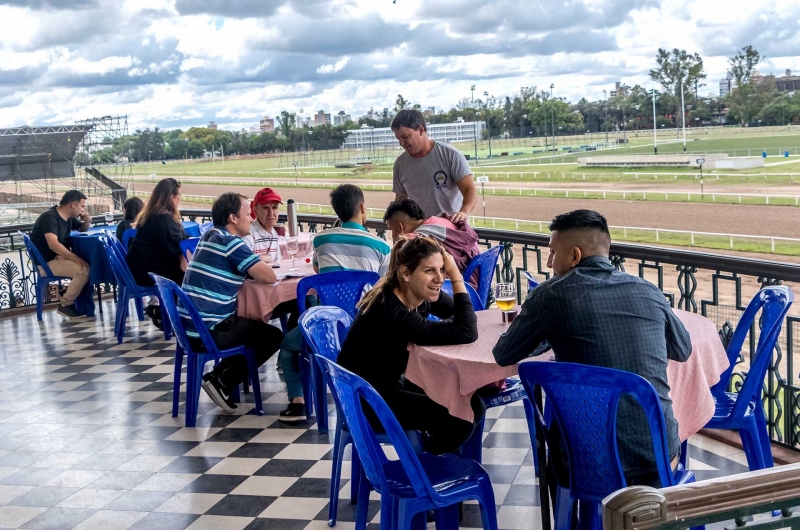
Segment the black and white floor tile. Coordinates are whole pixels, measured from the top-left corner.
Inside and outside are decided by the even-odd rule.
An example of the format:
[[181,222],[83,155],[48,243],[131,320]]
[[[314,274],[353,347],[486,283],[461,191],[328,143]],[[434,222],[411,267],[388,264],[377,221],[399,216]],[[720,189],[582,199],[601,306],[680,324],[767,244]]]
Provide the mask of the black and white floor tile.
[[[114,303],[104,302],[105,313],[82,321],[65,321],[54,312],[46,312],[43,324],[30,315],[0,320],[0,527],[34,530],[185,530],[242,530],[322,530],[326,529],[333,433],[322,435],[309,423],[291,427],[277,422],[277,415],[285,406],[285,387],[272,359],[261,368],[265,416],[251,415],[252,404],[242,404],[238,415],[226,415],[202,394],[197,428],[183,428],[184,417],[171,418],[174,345],[148,323],[130,322],[125,342],[118,345],[113,334]],[[484,444],[483,463],[492,479],[498,510],[499,527],[503,530],[539,529],[538,495],[523,408],[513,405],[489,410]],[[699,480],[747,471],[744,455],[735,448],[698,436],[691,439],[690,462]],[[354,529],[354,507],[350,505],[349,462],[344,462],[337,529]],[[466,505],[461,528],[481,528],[477,505]],[[378,528],[379,499],[373,494],[370,508],[371,528]]]

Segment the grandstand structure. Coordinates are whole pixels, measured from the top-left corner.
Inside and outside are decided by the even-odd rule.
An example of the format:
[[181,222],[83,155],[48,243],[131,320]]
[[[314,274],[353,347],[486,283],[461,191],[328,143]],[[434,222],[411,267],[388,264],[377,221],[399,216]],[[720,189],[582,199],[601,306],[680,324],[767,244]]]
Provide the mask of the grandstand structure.
[[73,125],[29,126],[0,129],[0,224],[26,222],[58,200],[66,189],[79,189],[87,195],[94,213],[120,209],[132,184],[130,158],[128,154],[130,148],[125,139],[127,135],[127,116],[106,117],[78,121]]

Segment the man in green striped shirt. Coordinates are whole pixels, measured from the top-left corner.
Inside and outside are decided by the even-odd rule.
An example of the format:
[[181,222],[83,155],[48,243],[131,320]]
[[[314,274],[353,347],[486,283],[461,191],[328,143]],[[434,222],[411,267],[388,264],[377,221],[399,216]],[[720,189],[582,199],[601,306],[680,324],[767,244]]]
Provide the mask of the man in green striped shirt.
[[[314,238],[313,267],[319,273],[352,270],[376,272],[382,276],[387,272],[391,247],[386,241],[368,232],[364,225],[367,219],[364,195],[360,188],[351,184],[343,184],[332,191],[330,195],[332,208],[342,222],[341,226],[324,230]],[[282,422],[295,422],[302,420],[305,416],[303,389],[299,369],[298,356],[303,344],[302,335],[297,327],[285,335],[281,346],[279,359],[287,387],[289,405],[279,416]]]
[[315,236],[313,265],[316,271],[320,273],[349,270],[373,271],[383,276],[387,271],[391,247],[386,241],[368,232],[364,225],[367,219],[364,197],[362,190],[357,186],[350,184],[343,184],[331,192],[330,196],[332,208],[342,222],[341,226],[328,229]]

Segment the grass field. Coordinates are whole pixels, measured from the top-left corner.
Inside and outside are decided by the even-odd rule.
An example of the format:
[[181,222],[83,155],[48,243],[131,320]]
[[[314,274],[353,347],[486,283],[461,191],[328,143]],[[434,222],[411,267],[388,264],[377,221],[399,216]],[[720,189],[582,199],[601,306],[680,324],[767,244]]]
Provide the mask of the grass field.
[[[800,130],[780,128],[766,128],[762,131],[729,129],[713,130],[706,134],[699,130],[687,138],[687,150],[691,152],[725,152],[745,156],[748,149],[753,156],[758,156],[764,148],[770,151],[768,161],[779,161],[778,151],[783,149],[800,150]],[[628,135],[629,144],[610,151],[598,151],[568,155],[531,151],[543,149],[539,147],[504,147],[495,140],[492,151],[496,154],[508,150],[510,156],[506,157],[479,160],[476,169],[492,167],[496,171],[500,171],[504,165],[510,165],[512,171],[545,171],[551,168],[549,163],[572,162],[567,165],[555,165],[551,169],[576,170],[575,159],[579,156],[596,156],[606,154],[648,154],[652,152],[652,137],[644,131],[637,137],[634,132]],[[244,160],[208,161],[170,161],[165,164],[158,163],[138,164],[131,168],[134,175],[147,175],[151,173],[163,176],[189,174],[263,176],[261,172],[293,175],[294,169],[289,160],[303,160],[296,154],[284,154],[273,157]],[[680,153],[683,149],[682,143],[675,143],[675,134],[673,129],[660,135],[662,141],[669,140],[673,143],[659,144],[659,154]],[[556,138],[559,149],[565,146],[564,141],[573,147],[602,140],[601,135],[594,134],[589,137]],[[466,154],[474,154],[473,145],[469,143],[454,144]],[[301,168],[302,173],[331,172],[333,167],[321,168]],[[482,140],[479,144],[479,157],[485,157],[488,153],[488,142]],[[379,171],[390,171],[390,165],[376,166]],[[311,153],[311,159],[325,156],[324,152]],[[619,132],[610,137],[622,137]],[[358,151],[363,157],[368,151]],[[335,156],[343,156],[337,151]],[[342,173],[350,174],[353,170]]]

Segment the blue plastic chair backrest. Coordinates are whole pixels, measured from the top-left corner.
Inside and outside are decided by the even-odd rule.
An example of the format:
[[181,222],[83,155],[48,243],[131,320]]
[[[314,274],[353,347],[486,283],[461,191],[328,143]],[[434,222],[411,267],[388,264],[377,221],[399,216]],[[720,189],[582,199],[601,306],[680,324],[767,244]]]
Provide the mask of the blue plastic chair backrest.
[[[539,385],[544,392],[547,405],[561,428],[569,460],[571,497],[598,502],[611,493],[627,486],[619,459],[616,435],[616,417],[621,395],[631,395],[644,409],[652,436],[657,467],[663,486],[673,485],[673,479],[668,460],[668,449],[665,425],[660,399],[651,384],[637,374],[606,368],[571,363],[532,361],[519,364],[519,377],[530,399],[533,395],[534,388]],[[531,399],[537,421],[536,428],[544,428],[545,422],[535,401]]]
[[[479,311],[484,310],[483,303],[478,294],[472,286],[471,284],[465,283],[465,286],[475,311]],[[450,279],[445,279],[440,289],[452,296],[453,292],[452,284]]]
[[199,225],[199,231],[201,235],[201,236],[215,225],[212,223],[214,222],[210,221],[209,222],[205,222]]
[[353,271],[340,271],[318,274],[303,278],[298,282],[297,291],[297,301],[299,310],[301,314],[306,310],[305,297],[311,289],[315,290],[319,297],[320,305],[334,306],[343,309],[354,319],[357,312],[356,305],[361,298],[367,285],[374,285],[381,278],[376,272],[351,270]]
[[483,309],[487,309],[492,282],[500,252],[502,247],[498,245],[480,254],[471,260],[463,272],[463,277],[468,280],[472,277],[477,268],[479,277],[477,292],[483,304]]
[[199,242],[201,238],[198,237],[194,238],[188,238],[180,241],[179,245],[181,252],[187,260],[190,260],[189,251],[193,255],[195,252]]
[[306,343],[310,345],[315,355],[324,357],[332,361],[336,362],[343,342],[352,323],[352,318],[341,308],[330,306],[319,306],[310,308],[301,314],[298,323]]
[[18,231],[18,234],[23,237],[23,241],[29,256],[34,265],[34,269],[38,275],[39,272],[36,266],[42,267],[45,277],[53,277],[54,275],[39,251],[37,247],[33,244],[28,235]]
[[160,296],[160,300],[166,310],[178,343],[187,354],[194,352],[189,341],[184,321],[178,309],[178,303],[185,313],[189,316],[200,339],[209,354],[219,357],[219,351],[195,305],[182,289],[174,281],[149,272],[150,277],[154,280]]
[[123,232],[122,240],[121,242],[126,251],[130,248],[130,240],[135,238],[137,232],[137,228],[129,228]]
[[750,402],[760,397],[764,378],[771,361],[774,348],[780,334],[784,318],[793,302],[793,291],[787,286],[771,286],[760,290],[751,301],[739,321],[727,348],[729,366],[722,375],[719,382],[712,388],[712,393],[718,394],[726,390],[748,333],[752,330],[757,314],[761,310],[761,330],[757,344],[755,357],[752,361],[743,385],[740,390],[732,415],[739,417],[743,415]]
[[396,452],[403,469],[417,497],[443,503],[440,497],[433,488],[412,447],[407,435],[384,400],[365,380],[324,357],[317,357],[320,366],[328,379],[329,385],[333,390],[343,413],[366,476],[378,492],[388,491],[387,478],[384,471],[384,466],[388,461],[374,430],[364,413],[362,404],[365,400],[373,410]]
[[522,274],[528,282],[528,289],[529,291],[534,289],[534,288],[538,287],[539,283],[530,272],[526,271],[522,271]]
[[124,257],[120,254],[119,250],[108,241],[110,238],[103,236],[98,238],[105,252],[108,256],[112,271],[117,281],[118,285],[137,289],[138,287],[126,262]]
[[127,254],[127,251],[113,233],[107,235],[107,240],[112,250],[116,251],[118,256],[121,256],[124,261]]

